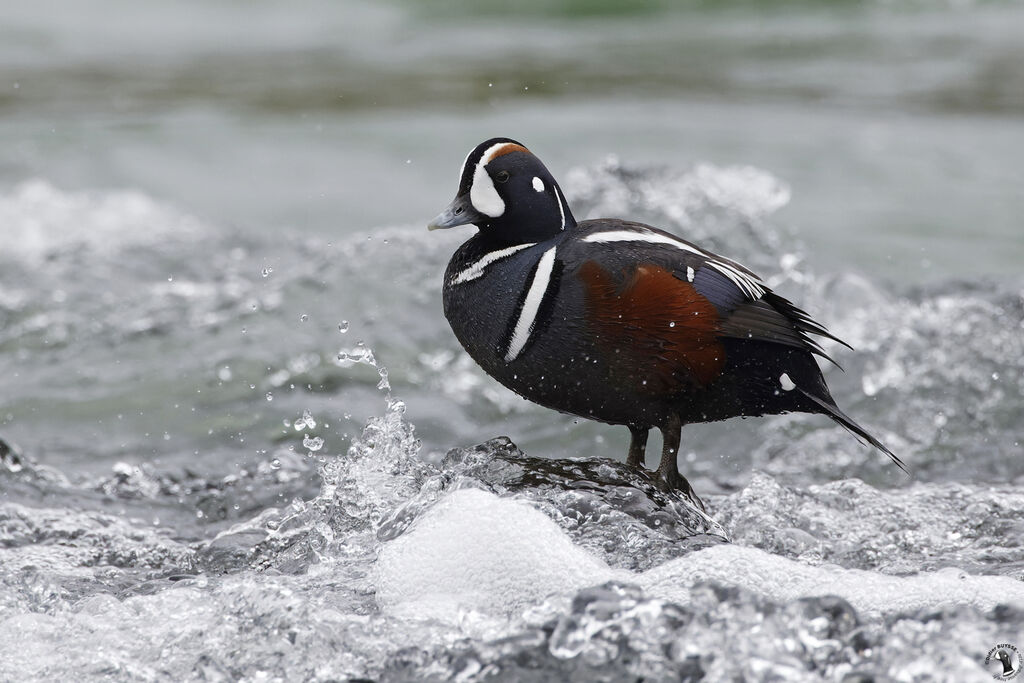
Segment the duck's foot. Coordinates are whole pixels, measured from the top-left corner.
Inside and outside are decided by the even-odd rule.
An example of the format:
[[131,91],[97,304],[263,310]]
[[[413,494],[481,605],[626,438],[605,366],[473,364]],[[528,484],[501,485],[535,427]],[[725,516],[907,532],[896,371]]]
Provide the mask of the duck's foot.
[[664,470],[660,469],[657,473],[657,480],[659,487],[666,491],[679,491],[686,495],[693,504],[703,512],[706,512],[706,508],[703,502],[695,492],[686,478],[678,472],[675,466],[670,469]]
[[640,470],[644,469],[645,453],[649,430],[648,428],[630,426],[631,440],[626,462],[627,466]]
[[663,450],[657,473],[659,485],[665,490],[675,490],[683,492],[701,512],[706,512],[706,508],[685,477],[678,472],[677,457],[679,450],[682,423],[678,415],[672,414],[661,428],[663,435]]

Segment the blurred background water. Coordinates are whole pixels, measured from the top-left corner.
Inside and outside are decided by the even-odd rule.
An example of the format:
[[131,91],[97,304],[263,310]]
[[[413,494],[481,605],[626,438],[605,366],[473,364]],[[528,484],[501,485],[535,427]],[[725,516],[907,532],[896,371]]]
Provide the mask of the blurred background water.
[[[464,233],[427,236],[423,225],[452,198],[463,155],[488,136],[512,136],[530,146],[562,182],[578,218],[617,215],[648,220],[747,263],[858,349],[834,351],[848,372],[827,371],[838,401],[910,462],[912,480],[823,420],[798,415],[685,429],[684,467],[732,542],[815,566],[824,562],[896,576],[940,569],[1020,577],[1024,566],[1022,415],[1024,332],[1024,5],[1012,2],[523,2],[189,2],[59,1],[0,5],[0,438],[3,442],[4,621],[26,635],[11,645],[8,678],[57,677],[87,665],[100,631],[118,643],[117,620],[178,611],[201,624],[203,605],[256,623],[253,640],[228,652],[169,645],[171,627],[85,668],[91,677],[198,678],[275,676],[421,678],[440,660],[439,677],[470,670],[450,643],[465,636],[483,672],[517,671],[483,644],[538,628],[528,618],[483,631],[457,625],[405,632],[394,625],[375,558],[393,539],[338,522],[339,490],[374,500],[373,526],[418,496],[415,519],[433,504],[437,471],[398,485],[391,478],[414,462],[498,493],[518,490],[441,460],[446,451],[506,434],[534,458],[623,457],[626,430],[581,422],[528,405],[484,376],[458,348],[440,311],[440,274]],[[900,679],[913,661],[933,680],[980,676],[986,649],[1021,634],[1021,613],[976,606],[943,618],[937,632],[915,616],[902,650],[877,634],[874,659],[836,636],[850,652],[821,664],[813,653],[778,655],[787,630],[814,620],[800,611],[757,645],[772,672],[787,672],[791,655],[808,676],[840,677],[860,667]],[[368,619],[385,633],[370,645],[357,633],[316,641],[270,663],[264,653],[285,605],[270,599],[266,567],[304,577],[293,589],[316,619]],[[367,479],[338,464],[374,449],[347,450],[366,422],[404,465]],[[741,594],[712,599],[728,615],[699,633],[736,639],[734,610],[792,610],[791,596]],[[555,679],[569,675],[580,651],[549,641],[554,625],[513,653],[548,652],[533,668]],[[630,675],[682,675],[684,665],[628,658]],[[897,620],[848,595],[879,635],[899,631]],[[646,548],[659,562],[691,550],[677,536]],[[957,661],[929,664],[954,631],[963,637]],[[358,596],[308,605],[350,577]],[[623,553],[603,556],[612,567],[649,570]],[[533,503],[574,532],[564,506],[547,509],[541,495]],[[166,671],[152,665],[153,646],[176,652]],[[874,526],[853,524],[838,499],[848,499]],[[254,550],[292,521],[292,541]],[[225,574],[241,593],[189,577]],[[395,654],[411,640],[433,654],[423,659]],[[578,546],[601,550],[596,533],[570,536]],[[73,653],[62,659],[40,647],[54,638]],[[575,619],[573,608],[555,605],[550,619]],[[723,676],[756,674],[719,663]],[[384,399],[404,399],[404,419]],[[715,585],[743,583],[719,573]],[[265,615],[245,606],[270,601]]]

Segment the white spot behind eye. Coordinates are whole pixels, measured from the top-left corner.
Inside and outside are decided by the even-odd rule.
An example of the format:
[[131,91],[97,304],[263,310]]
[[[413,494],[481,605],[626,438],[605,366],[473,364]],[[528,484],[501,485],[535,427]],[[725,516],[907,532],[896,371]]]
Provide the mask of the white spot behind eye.
[[780,377],[779,380],[781,387],[784,391],[792,391],[796,386],[787,373],[783,373]]
[[545,187],[543,182],[540,178],[535,176],[532,181],[533,188],[539,193],[544,191]]

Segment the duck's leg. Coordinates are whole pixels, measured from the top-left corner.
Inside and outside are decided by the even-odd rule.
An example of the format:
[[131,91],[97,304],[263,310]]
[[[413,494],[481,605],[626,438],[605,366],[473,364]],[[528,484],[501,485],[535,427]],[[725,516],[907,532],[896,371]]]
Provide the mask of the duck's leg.
[[661,460],[658,469],[658,478],[666,488],[680,490],[703,511],[705,507],[700,498],[696,495],[688,481],[678,470],[677,461],[681,436],[682,423],[677,415],[670,415],[665,424],[660,428],[663,436],[663,448]]
[[630,426],[631,440],[626,462],[627,466],[637,469],[642,468],[645,462],[645,452],[649,431],[649,427],[642,427]]

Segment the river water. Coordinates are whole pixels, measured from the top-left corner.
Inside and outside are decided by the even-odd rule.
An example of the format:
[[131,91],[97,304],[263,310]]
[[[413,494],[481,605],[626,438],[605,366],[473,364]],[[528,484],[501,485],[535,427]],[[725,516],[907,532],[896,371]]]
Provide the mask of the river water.
[[[1024,8],[1008,3],[669,4],[557,3],[306,3],[301,6],[103,2],[0,6],[0,622],[0,680],[806,680],[989,681],[986,654],[1000,642],[1024,647],[1024,225]],[[487,378],[459,348],[440,310],[440,275],[468,229],[428,234],[424,224],[451,199],[465,152],[496,134],[522,139],[559,178],[578,219],[609,215],[645,220],[746,263],[857,349],[826,347],[846,370],[825,369],[837,402],[908,462],[911,477],[822,417],[795,415],[686,427],[680,465],[709,507],[706,516],[623,469],[627,430],[577,420],[528,404]]]

